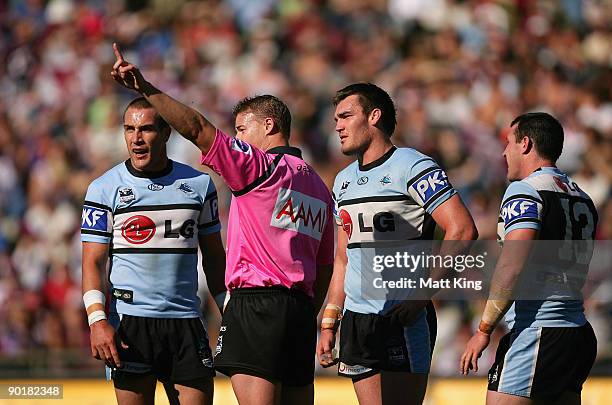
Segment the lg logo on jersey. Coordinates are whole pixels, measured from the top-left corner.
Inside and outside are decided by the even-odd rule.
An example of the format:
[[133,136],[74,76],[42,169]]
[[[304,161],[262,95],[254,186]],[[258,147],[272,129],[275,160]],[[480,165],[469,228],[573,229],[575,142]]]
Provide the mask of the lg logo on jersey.
[[[371,225],[366,225],[363,213],[359,213],[358,216],[359,231],[363,233],[382,232],[391,232],[396,230],[395,222],[393,214],[390,212],[380,212],[373,215]],[[353,227],[353,223],[350,214],[344,209],[339,212],[339,216],[341,220],[343,230],[345,231],[350,239],[352,235]]]
[[[152,219],[144,215],[138,215],[128,218],[123,224],[121,233],[127,242],[139,245],[149,242],[155,235],[157,227]],[[165,220],[164,227],[164,238],[177,238],[182,237],[188,239],[193,238],[195,234],[195,228],[196,222],[192,219],[188,219],[177,229],[173,229],[172,220]]]

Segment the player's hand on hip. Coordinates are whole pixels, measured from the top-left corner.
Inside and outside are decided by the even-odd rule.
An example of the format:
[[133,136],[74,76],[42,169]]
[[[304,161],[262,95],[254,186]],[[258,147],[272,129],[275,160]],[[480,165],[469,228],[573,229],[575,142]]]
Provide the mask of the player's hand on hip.
[[119,341],[118,337],[114,328],[105,320],[100,320],[100,321],[93,323],[90,328],[91,333],[90,338],[91,352],[93,357],[97,359],[102,360],[110,367],[114,368],[118,368],[122,367],[117,348],[116,342],[119,342],[124,349],[129,347],[124,343]]
[[483,352],[490,342],[490,335],[484,333],[478,330],[469,341],[463,354],[460,360],[460,372],[464,375],[468,375],[469,371],[473,369],[476,373],[478,370],[478,360],[481,356]]
[[321,366],[325,368],[330,367],[338,363],[338,358],[336,358],[335,348],[335,332],[330,329],[325,329],[321,331],[318,344],[317,345],[317,357]]
[[117,44],[113,42],[113,50],[116,58],[111,75],[116,82],[129,89],[140,91],[144,88],[145,80],[139,69],[135,65],[130,63],[125,60]]
[[416,321],[417,317],[421,312],[428,304],[430,300],[409,300],[397,305],[390,310],[387,314],[387,316],[390,316],[392,324],[398,324],[404,326],[409,326]]

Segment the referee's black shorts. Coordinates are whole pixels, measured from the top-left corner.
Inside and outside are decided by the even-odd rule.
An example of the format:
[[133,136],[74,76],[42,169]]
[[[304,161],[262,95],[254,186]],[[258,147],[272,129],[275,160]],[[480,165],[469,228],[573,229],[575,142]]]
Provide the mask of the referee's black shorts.
[[223,317],[215,353],[215,369],[226,375],[243,374],[257,376],[275,383],[279,382],[288,386],[305,386],[313,383],[316,339],[316,315],[311,298],[299,290],[278,287],[232,289]]

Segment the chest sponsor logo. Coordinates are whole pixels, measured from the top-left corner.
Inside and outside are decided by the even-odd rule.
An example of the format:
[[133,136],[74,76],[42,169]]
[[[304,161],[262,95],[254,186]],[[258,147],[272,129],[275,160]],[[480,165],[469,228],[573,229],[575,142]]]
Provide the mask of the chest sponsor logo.
[[118,190],[119,195],[119,199],[121,203],[128,203],[136,199],[133,191],[132,188],[128,187],[123,187]]
[[155,234],[156,230],[156,226],[153,220],[146,216],[142,215],[136,215],[127,219],[123,224],[121,233],[127,242],[134,244],[143,244],[149,241]]
[[536,219],[538,218],[538,210],[536,202],[529,200],[521,198],[517,198],[511,200],[504,204],[501,210],[501,216],[505,224],[516,219],[521,219],[525,218]]
[[367,182],[368,184],[369,178],[366,176],[362,176],[357,180],[357,184],[360,185],[365,185]]
[[85,206],[82,213],[82,224],[81,228],[84,229],[100,231],[107,231],[108,221],[108,213],[107,211],[89,207]]
[[147,188],[152,191],[159,191],[163,189],[164,187],[164,185],[156,183],[152,183],[148,185]]
[[320,240],[327,218],[327,207],[324,201],[293,190],[281,188],[275,206],[270,225],[275,227],[293,230]]
[[414,192],[416,192],[424,204],[427,204],[436,194],[438,192],[449,185],[448,179],[444,171],[440,169],[436,169],[427,173],[422,176],[410,186]]

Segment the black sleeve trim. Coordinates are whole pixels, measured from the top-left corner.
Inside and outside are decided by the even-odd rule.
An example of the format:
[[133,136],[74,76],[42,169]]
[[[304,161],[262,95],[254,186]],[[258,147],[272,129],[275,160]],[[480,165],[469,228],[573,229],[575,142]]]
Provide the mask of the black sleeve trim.
[[502,202],[502,207],[507,203],[515,199],[520,198],[530,200],[540,204],[543,204],[542,200],[539,199],[533,196],[526,194],[515,194],[517,195],[512,195]]
[[204,224],[197,225],[199,230],[209,228],[217,225],[221,223],[220,222],[218,219]]
[[510,223],[504,225],[504,229],[506,230],[507,229],[511,226],[518,223],[530,222],[532,223],[541,224],[541,222],[539,219],[531,218],[518,218],[520,219],[513,220],[509,222]]
[[416,175],[412,177],[412,178],[407,184],[407,188],[408,188],[424,175],[430,172],[432,172],[436,170],[442,170],[433,159],[427,159],[424,161],[430,161],[437,165],[436,166],[430,167],[420,172]]
[[425,210],[435,202],[445,193],[453,190],[453,186],[448,185],[432,196],[427,203],[422,206]]
[[85,200],[83,204],[85,206],[89,206],[91,207],[103,209],[108,211],[112,211],[112,209],[111,208],[107,206],[96,202]]
[[232,194],[237,197],[244,195],[251,191],[260,185],[268,179],[272,174],[280,162],[284,155],[279,153],[275,158],[271,164],[266,170],[264,174],[259,177],[250,184],[244,187],[242,190],[232,191]]
[[81,234],[87,234],[105,237],[111,237],[112,235],[111,233],[102,231],[92,230],[85,229],[81,229]]

